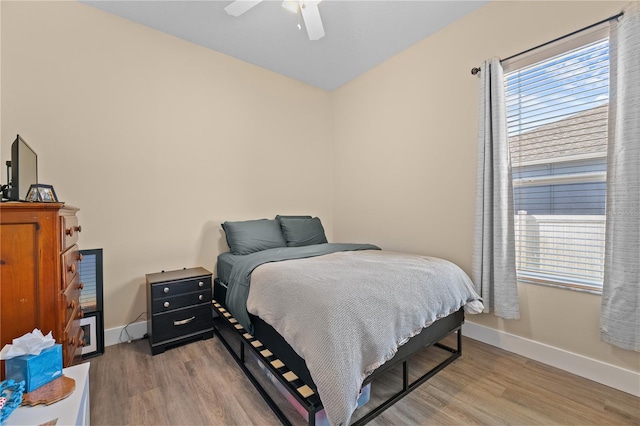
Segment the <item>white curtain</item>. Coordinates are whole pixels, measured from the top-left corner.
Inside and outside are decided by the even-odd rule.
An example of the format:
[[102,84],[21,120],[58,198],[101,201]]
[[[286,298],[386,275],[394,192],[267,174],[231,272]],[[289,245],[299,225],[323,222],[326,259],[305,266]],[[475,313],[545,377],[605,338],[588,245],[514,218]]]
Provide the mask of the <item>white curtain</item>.
[[626,8],[620,21],[612,21],[610,36],[610,91],[607,178],[607,206],[604,274],[601,317],[601,336],[604,341],[625,349],[640,351],[640,275],[639,271],[640,257],[640,2],[633,2]]
[[477,290],[484,300],[485,312],[493,311],[496,316],[508,319],[519,319],[519,307],[517,289],[515,255],[513,190],[507,130],[504,80],[502,67],[499,59],[495,58],[483,63],[480,70],[481,84],[479,131],[478,138],[478,172],[476,202],[475,234],[472,277]]

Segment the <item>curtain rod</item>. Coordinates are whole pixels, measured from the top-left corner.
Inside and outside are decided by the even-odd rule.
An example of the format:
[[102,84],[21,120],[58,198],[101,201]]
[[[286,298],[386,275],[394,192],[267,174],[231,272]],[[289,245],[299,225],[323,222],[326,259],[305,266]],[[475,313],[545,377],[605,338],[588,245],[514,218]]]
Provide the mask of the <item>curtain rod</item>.
[[[621,12],[617,14],[585,27],[577,30],[565,35],[559,37],[555,39],[510,56],[500,61],[503,62],[514,58],[530,52],[556,42],[572,36],[581,32],[585,31],[602,24],[619,18],[623,16],[625,12]],[[471,74],[474,75],[478,74],[481,70],[480,67],[475,67],[471,69]]]

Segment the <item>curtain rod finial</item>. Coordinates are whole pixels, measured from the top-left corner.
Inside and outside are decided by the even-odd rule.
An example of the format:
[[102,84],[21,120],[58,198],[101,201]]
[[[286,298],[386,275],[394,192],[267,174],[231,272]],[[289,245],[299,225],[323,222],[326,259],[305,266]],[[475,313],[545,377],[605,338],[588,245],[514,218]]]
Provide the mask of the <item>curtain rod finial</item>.
[[480,71],[481,69],[479,67],[475,67],[471,69],[471,74],[473,75],[477,75]]

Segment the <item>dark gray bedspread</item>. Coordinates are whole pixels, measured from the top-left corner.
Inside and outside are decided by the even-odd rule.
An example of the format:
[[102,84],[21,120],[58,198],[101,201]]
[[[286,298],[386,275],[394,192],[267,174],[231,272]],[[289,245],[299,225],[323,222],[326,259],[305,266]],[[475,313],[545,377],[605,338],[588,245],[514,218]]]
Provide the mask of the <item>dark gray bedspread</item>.
[[218,255],[217,267],[217,271],[218,279],[226,285],[229,281],[229,277],[234,264],[239,260],[243,258],[243,255],[235,255],[230,252],[226,252]]
[[233,317],[251,333],[253,333],[253,328],[247,311],[246,304],[249,292],[250,278],[252,271],[262,264],[287,260],[307,258],[343,251],[372,250],[381,250],[377,246],[369,244],[327,243],[301,247],[287,247],[270,249],[242,256],[234,264],[229,277],[226,304]]

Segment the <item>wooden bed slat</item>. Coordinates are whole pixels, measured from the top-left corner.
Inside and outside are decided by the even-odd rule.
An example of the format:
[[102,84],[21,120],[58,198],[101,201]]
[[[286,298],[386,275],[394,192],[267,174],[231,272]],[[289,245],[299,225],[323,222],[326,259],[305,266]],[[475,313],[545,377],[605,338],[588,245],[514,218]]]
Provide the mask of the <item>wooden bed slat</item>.
[[278,369],[284,367],[284,363],[281,360],[277,359],[272,361],[271,360],[271,364],[274,368]]
[[298,392],[302,397],[307,398],[314,394],[314,391],[307,385],[303,385],[297,389]]
[[290,371],[288,371],[282,375],[288,382],[292,382],[298,379],[298,377],[294,372]]

